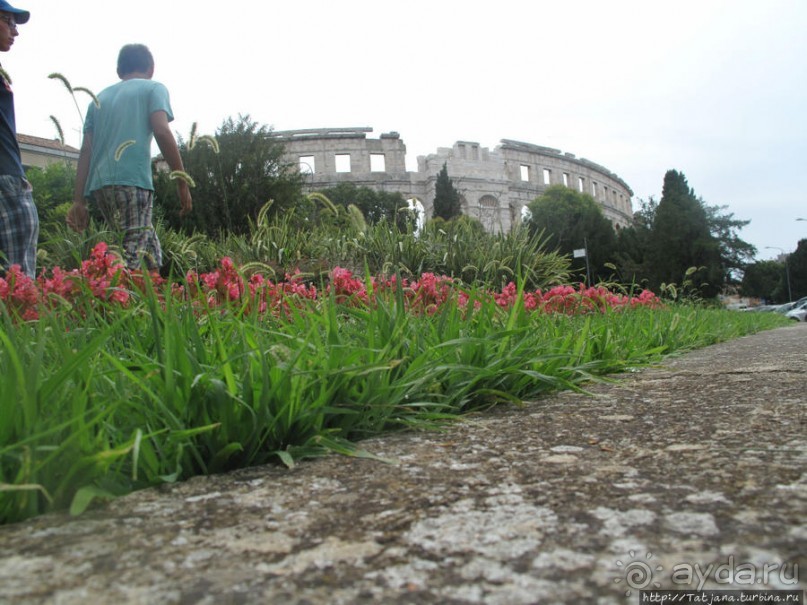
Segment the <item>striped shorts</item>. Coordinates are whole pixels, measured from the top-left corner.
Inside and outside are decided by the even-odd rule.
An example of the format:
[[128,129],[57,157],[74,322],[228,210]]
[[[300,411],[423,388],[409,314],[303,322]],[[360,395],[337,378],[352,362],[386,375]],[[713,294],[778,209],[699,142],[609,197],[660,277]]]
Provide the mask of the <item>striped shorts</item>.
[[7,175],[0,175],[0,270],[4,271],[13,264],[18,264],[24,273],[33,278],[35,277],[37,244],[39,232],[39,222],[37,210],[32,197],[32,188],[29,182],[21,176]]
[[159,240],[152,224],[153,212],[153,191],[133,186],[116,186],[107,186],[92,192],[93,198],[97,204],[107,224],[121,238],[117,243],[121,246],[125,262],[130,269],[140,269],[143,262],[148,270],[159,269],[162,264],[162,252]]

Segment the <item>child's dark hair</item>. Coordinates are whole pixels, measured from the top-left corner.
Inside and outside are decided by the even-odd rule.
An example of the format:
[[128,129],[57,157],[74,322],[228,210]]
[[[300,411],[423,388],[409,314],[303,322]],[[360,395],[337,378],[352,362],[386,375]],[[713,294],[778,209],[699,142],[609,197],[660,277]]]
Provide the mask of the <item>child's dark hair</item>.
[[140,72],[147,72],[154,67],[154,62],[153,57],[148,47],[142,44],[127,44],[121,48],[118,58],[117,68],[117,72],[120,77],[133,73]]

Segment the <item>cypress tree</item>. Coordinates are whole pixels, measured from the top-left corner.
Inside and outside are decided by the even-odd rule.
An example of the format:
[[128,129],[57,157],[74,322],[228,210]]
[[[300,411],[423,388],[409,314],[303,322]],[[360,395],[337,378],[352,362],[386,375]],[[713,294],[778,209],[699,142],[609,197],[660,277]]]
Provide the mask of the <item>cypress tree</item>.
[[433,218],[441,218],[447,221],[457,217],[461,215],[461,206],[459,193],[454,187],[452,182],[448,175],[446,163],[444,163],[442,169],[438,174],[435,186],[435,197],[433,205]]
[[719,242],[711,235],[707,213],[689,185],[684,175],[675,170],[670,170],[665,175],[662,196],[654,217],[651,257],[654,288],[663,283],[681,284],[688,269],[695,267],[699,270],[691,276],[693,284],[706,297],[716,296],[722,287],[724,280],[720,255]]

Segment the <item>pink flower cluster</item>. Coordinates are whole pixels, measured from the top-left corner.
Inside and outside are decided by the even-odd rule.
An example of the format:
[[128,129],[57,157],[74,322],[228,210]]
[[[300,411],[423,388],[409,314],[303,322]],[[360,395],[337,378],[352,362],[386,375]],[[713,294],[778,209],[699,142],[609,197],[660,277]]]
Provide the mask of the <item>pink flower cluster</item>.
[[[106,243],[99,243],[78,269],[67,272],[55,266],[49,275],[44,272],[34,280],[22,273],[18,265],[13,265],[0,281],[0,300],[13,315],[24,320],[37,320],[41,313],[65,302],[72,305],[80,296],[122,307],[129,306],[134,291],[144,292],[146,275],[126,269],[120,258],[109,252]],[[319,300],[316,287],[304,284],[299,273],[286,274],[284,281],[275,283],[257,273],[245,278],[229,257],[224,257],[216,271],[200,274],[189,272],[186,277],[187,286],[171,285],[171,296],[190,300],[198,309],[229,308],[234,304],[243,310],[282,316],[289,312],[291,306]],[[646,290],[633,297],[614,293],[603,287],[559,286],[546,291],[523,292],[522,299],[526,310],[550,313],[576,314],[641,306],[655,308],[662,304],[656,295]],[[443,304],[450,303],[466,309],[471,297],[449,277],[423,273],[418,280],[402,279],[400,285],[408,310],[414,313],[434,314]],[[325,294],[332,295],[341,304],[368,305],[378,296],[385,296],[398,290],[397,277],[358,279],[347,268],[334,267]],[[482,298],[489,297],[502,308],[512,308],[519,293],[512,281],[500,293],[490,292],[476,296],[475,307],[479,307]],[[147,276],[157,292],[164,292],[164,280],[155,273]]]
[[[662,304],[659,298],[649,290],[644,290],[637,296],[629,296],[614,293],[602,286],[593,286],[587,287],[582,283],[577,288],[567,285],[554,287],[544,292],[540,290],[523,293],[523,303],[526,309],[552,313],[576,314],[613,309],[631,308],[639,306],[654,308],[660,307]],[[509,309],[516,301],[518,287],[511,281],[500,293],[494,295],[494,299],[499,306]]]
[[[546,291],[523,292],[522,297],[526,310],[553,313],[576,314],[641,306],[651,308],[663,306],[660,299],[649,290],[643,290],[637,297],[614,293],[602,286],[590,287],[580,284],[577,288],[568,285],[554,287]],[[409,310],[430,313],[434,313],[443,303],[454,302],[464,308],[470,300],[468,293],[457,288],[453,279],[446,276],[437,276],[431,273],[423,273],[419,280],[410,281],[403,279],[401,284]],[[355,278],[349,270],[338,267],[332,271],[329,289],[333,289],[339,302],[351,301],[367,303],[369,299],[365,283]],[[500,293],[486,292],[501,308],[511,308],[517,300],[518,292],[515,283],[510,282]],[[383,280],[370,278],[371,289],[377,293],[394,290],[396,286],[396,277]],[[481,301],[477,298],[474,306],[479,307]]]
[[82,262],[81,268],[67,272],[58,267],[53,268],[49,277],[44,271],[35,280],[24,274],[19,265],[13,265],[8,269],[5,278],[0,277],[0,299],[13,314],[25,320],[38,319],[41,311],[55,307],[61,301],[73,302],[85,287],[98,300],[114,303],[124,307],[128,305],[131,293],[129,287],[136,282],[139,276],[127,270],[120,258],[108,252],[107,244],[102,242],[93,247],[89,259]]
[[231,258],[225,256],[220,262],[220,268],[212,272],[199,275],[192,271],[187,274],[188,297],[196,301],[200,296],[204,298],[209,309],[235,303],[242,304],[246,302],[245,311],[257,310],[261,314],[268,312],[279,315],[289,311],[289,300],[317,300],[317,289],[313,286],[307,286],[302,282],[299,271],[292,274],[286,274],[284,282],[274,283],[257,273],[245,278],[237,269]]
[[[457,290],[454,286],[454,280],[446,276],[438,276],[427,272],[422,274],[418,280],[402,279],[400,284],[409,311],[433,313],[443,304],[450,301]],[[366,304],[370,302],[370,294],[367,289],[365,282],[354,277],[348,269],[336,267],[331,271],[330,282],[325,292],[334,292],[337,301],[341,303]],[[397,276],[380,279],[375,277],[369,278],[369,286],[374,295],[383,295],[395,291],[398,286]]]

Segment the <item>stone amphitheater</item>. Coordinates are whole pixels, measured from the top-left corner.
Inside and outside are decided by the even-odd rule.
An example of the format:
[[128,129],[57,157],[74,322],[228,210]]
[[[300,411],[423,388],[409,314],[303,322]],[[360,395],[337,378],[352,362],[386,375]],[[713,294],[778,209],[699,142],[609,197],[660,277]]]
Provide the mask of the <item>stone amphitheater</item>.
[[551,185],[563,185],[591,195],[601,206],[605,215],[617,229],[628,226],[632,218],[632,191],[626,182],[603,166],[560,150],[503,138],[492,151],[476,142],[458,141],[450,148],[438,148],[437,153],[417,157],[417,172],[406,171],[406,147],[398,132],[382,133],[376,140],[367,136],[374,130],[369,127],[325,128],[273,132],[272,136],[284,142],[286,159],[308,175],[305,186],[310,192],[348,182],[386,192],[399,192],[427,217],[431,217],[437,176],[444,163],[455,187],[460,192],[463,213],[480,220],[489,232],[507,232],[521,220],[523,208]]

